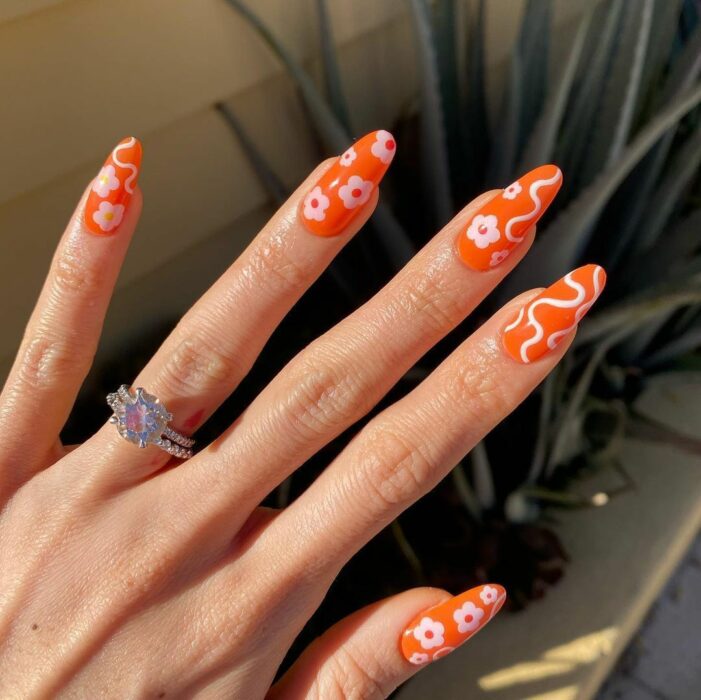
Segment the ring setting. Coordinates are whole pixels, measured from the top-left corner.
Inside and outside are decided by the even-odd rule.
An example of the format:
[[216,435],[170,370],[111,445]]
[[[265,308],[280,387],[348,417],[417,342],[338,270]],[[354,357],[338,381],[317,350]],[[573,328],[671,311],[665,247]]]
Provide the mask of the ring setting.
[[108,394],[107,402],[113,412],[109,422],[116,426],[119,433],[124,439],[145,449],[149,444],[155,445],[172,455],[182,459],[192,458],[194,440],[182,435],[168,425],[174,418],[158,398],[148,393],[141,387],[131,388],[127,385],[122,385],[117,392]]

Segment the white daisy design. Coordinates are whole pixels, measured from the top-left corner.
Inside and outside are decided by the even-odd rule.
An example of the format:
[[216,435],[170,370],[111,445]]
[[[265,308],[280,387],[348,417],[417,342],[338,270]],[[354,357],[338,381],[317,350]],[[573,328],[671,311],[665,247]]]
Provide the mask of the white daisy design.
[[501,236],[498,226],[498,221],[496,215],[481,215],[477,214],[473,219],[466,232],[467,237],[473,241],[477,248],[484,249],[489,245],[499,240]]
[[338,193],[344,204],[345,208],[352,209],[365,203],[369,198],[373,188],[373,183],[368,180],[363,180],[359,175],[354,175],[349,178],[347,183],[339,188]]
[[442,623],[427,616],[422,618],[420,622],[413,630],[413,635],[421,645],[422,648],[427,650],[433,648],[442,646],[444,642],[444,635],[445,629]]
[[93,182],[92,190],[97,193],[100,197],[104,198],[108,197],[110,192],[118,189],[120,185],[120,181],[116,176],[116,172],[114,166],[108,165],[102,168]]
[[326,217],[325,211],[330,206],[330,201],[328,197],[322,193],[321,187],[317,186],[308,193],[304,200],[303,207],[303,214],[306,219],[317,221],[323,221]]
[[490,262],[490,266],[493,267],[497,266],[507,258],[510,252],[508,249],[504,249],[504,250],[493,252],[491,256]]
[[467,601],[453,613],[453,618],[457,624],[459,632],[463,634],[476,630],[479,626],[481,620],[484,615],[484,610],[470,601]]
[[516,181],[503,190],[502,194],[503,198],[511,200],[515,199],[522,191],[522,187],[518,181]]
[[107,201],[102,201],[97,210],[93,213],[92,218],[103,231],[107,232],[111,231],[119,225],[122,219],[124,212],[124,206],[119,204],[113,204]]
[[349,167],[352,163],[357,157],[357,153],[351,145],[340,157],[339,162],[341,166],[345,167]]
[[411,663],[415,665],[421,665],[427,663],[430,659],[429,655],[425,653],[414,652],[408,660]]
[[486,605],[490,605],[495,602],[498,598],[498,590],[495,588],[488,585],[485,585],[480,592],[479,596],[482,601]]
[[376,139],[371,148],[371,153],[379,159],[383,164],[389,164],[393,158],[396,151],[396,143],[392,134],[384,130],[380,130],[376,132]]

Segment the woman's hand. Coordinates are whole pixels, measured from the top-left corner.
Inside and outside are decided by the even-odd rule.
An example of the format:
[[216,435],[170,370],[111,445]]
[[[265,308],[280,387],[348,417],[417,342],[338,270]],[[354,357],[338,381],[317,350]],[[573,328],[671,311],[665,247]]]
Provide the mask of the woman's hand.
[[[556,193],[562,177],[555,166],[542,166],[503,191],[488,192],[467,206],[374,298],[303,350],[271,382],[224,435],[181,463],[154,445],[140,451],[108,423],[84,445],[68,451],[58,437],[92,361],[112,289],[140,213],[142,196],[136,185],[142,150],[136,139],[124,139],[89,188],[63,236],[0,400],[0,431],[4,442],[0,463],[0,697],[151,698],[304,698],[385,697],[422,665],[445,654],[485,625],[503,604],[505,591],[494,583],[453,598],[441,589],[415,589],[375,604],[342,621],[315,642],[271,689],[276,672],[291,644],[351,555],[434,485],[545,377],[566,351],[578,321],[602,289],[605,274],[596,265],[578,269],[542,294],[536,289],[517,298],[481,326],[416,389],[369,422],[306,492],[282,512],[259,508],[260,502],[302,463],[365,414],[420,357],[467,316],[522,259],[532,242],[535,223]],[[190,435],[240,384],[279,321],[370,216],[378,200],[377,187],[396,149],[392,136],[382,130],[362,138],[342,156],[317,168],[208,292],[190,310],[133,383],[160,398],[173,415],[172,428]]]

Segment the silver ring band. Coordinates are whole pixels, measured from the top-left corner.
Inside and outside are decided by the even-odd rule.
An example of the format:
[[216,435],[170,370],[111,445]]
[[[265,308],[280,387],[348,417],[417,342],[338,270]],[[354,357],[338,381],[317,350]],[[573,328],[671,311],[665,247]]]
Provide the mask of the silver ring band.
[[181,459],[187,459],[193,456],[194,440],[183,435],[175,430],[168,424],[173,418],[159,399],[148,393],[142,388],[131,388],[127,385],[121,385],[117,392],[108,394],[107,402],[113,412],[109,422],[115,424],[120,435],[126,440],[144,448],[151,444],[155,445],[172,455]]

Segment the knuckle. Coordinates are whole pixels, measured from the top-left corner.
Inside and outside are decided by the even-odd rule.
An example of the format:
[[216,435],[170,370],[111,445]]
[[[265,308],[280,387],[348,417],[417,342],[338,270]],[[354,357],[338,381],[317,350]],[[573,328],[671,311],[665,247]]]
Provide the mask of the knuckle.
[[343,361],[320,359],[319,353],[315,353],[293,368],[290,375],[292,390],[285,405],[286,418],[292,428],[303,439],[326,433],[346,424],[352,418],[359,394],[359,386],[352,373]]
[[77,354],[73,352],[66,341],[42,334],[26,342],[19,368],[19,376],[21,381],[32,389],[42,389],[65,377],[73,376],[78,371],[83,371],[77,360]]
[[190,335],[179,342],[172,351],[164,367],[165,382],[172,387],[176,395],[183,395],[187,396],[211,390],[225,382],[229,384],[240,376],[241,364],[232,351],[226,352],[201,331],[196,335]]
[[406,291],[406,302],[409,306],[413,315],[418,315],[437,330],[442,331],[452,328],[463,319],[464,313],[459,304],[460,295],[443,288],[441,282],[431,275],[413,277]]
[[298,264],[290,257],[285,236],[270,236],[251,252],[248,268],[252,277],[268,286],[277,282],[284,291],[306,287],[312,278],[309,270]]
[[53,270],[53,281],[54,289],[59,297],[78,294],[91,301],[101,287],[103,277],[98,270],[84,263],[79,255],[71,250],[65,250],[56,260]]
[[492,423],[509,413],[513,409],[513,404],[507,384],[500,375],[496,364],[490,361],[477,359],[473,362],[468,360],[461,362],[456,372],[445,383],[444,390],[449,402],[454,405],[459,405],[469,412],[478,424]]
[[412,501],[421,493],[437,467],[430,458],[423,453],[420,447],[414,444],[398,430],[390,426],[378,426],[368,438],[365,447],[361,449],[360,458],[361,466],[360,475],[369,499],[377,505],[380,511],[385,511]]

